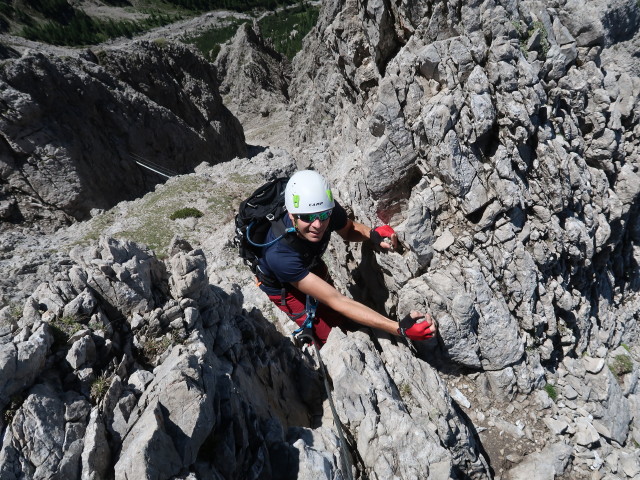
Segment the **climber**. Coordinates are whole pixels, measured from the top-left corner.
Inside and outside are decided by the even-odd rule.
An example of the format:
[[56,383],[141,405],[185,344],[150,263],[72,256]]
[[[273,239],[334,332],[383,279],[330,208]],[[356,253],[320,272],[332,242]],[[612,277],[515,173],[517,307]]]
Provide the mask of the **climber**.
[[[337,326],[345,330],[353,331],[362,326],[372,327],[413,340],[431,339],[437,329],[430,315],[413,311],[398,323],[343,295],[336,290],[321,257],[327,248],[332,231],[336,231],[343,239],[352,242],[370,241],[374,250],[381,252],[397,247],[397,234],[387,225],[373,229],[349,219],[343,207],[335,201],[327,181],[315,171],[303,170],[295,173],[286,184],[285,193],[286,214],[281,218],[285,229],[289,228],[293,233],[287,236],[286,241],[277,241],[264,249],[257,265],[257,275],[260,287],[274,303],[300,326],[304,326],[310,307],[314,311],[313,334],[321,346],[325,343],[332,327]],[[277,237],[275,224],[267,233],[266,244]]]

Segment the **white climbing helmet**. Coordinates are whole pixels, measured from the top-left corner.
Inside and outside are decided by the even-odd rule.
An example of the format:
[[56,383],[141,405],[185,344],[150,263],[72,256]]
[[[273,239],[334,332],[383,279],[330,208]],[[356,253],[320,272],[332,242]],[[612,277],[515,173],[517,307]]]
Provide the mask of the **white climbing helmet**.
[[285,204],[288,212],[294,214],[300,214],[322,212],[334,208],[335,204],[331,190],[328,183],[324,177],[315,171],[309,170],[303,170],[295,173],[288,182],[285,189]]

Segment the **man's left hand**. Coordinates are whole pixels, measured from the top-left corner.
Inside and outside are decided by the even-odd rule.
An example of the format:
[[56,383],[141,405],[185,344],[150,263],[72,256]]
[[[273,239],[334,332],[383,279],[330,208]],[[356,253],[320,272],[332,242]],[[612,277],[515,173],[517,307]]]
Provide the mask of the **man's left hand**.
[[393,228],[388,225],[383,225],[371,230],[370,235],[370,239],[373,249],[377,252],[381,252],[387,250],[394,250],[397,246],[397,235]]

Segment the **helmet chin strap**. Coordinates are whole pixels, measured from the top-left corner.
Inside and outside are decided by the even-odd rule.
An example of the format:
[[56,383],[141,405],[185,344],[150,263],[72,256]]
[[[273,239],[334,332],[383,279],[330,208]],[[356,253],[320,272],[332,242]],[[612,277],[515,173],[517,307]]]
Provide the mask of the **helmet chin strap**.
[[298,220],[295,215],[291,215],[292,219],[292,222],[295,229],[296,233],[298,236],[302,236],[298,228]]

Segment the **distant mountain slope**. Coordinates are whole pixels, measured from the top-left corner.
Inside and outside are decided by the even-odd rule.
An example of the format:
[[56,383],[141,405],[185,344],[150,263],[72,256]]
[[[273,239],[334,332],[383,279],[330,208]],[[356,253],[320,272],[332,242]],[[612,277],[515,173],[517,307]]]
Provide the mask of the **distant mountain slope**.
[[272,11],[282,6],[293,5],[300,2],[289,0],[277,2],[273,0],[253,0],[249,1],[229,0],[130,0],[82,0],[75,2],[64,0],[39,0],[28,2],[20,0],[12,0],[2,3],[0,10],[0,32],[23,36],[29,39],[60,45],[87,45],[100,43],[112,38],[122,36],[130,37],[155,27],[169,24],[213,10],[230,10],[238,12],[261,11]]

